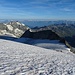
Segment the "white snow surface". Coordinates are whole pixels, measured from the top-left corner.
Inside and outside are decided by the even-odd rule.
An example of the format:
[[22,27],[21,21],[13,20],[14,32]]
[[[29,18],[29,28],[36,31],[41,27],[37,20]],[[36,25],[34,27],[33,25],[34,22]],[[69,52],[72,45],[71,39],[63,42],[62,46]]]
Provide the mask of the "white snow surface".
[[11,32],[13,29],[14,28],[10,25],[6,25]]
[[62,51],[64,49],[65,52],[62,52],[51,49],[47,49],[34,46],[26,44],[24,44],[16,42],[6,40],[0,39],[0,75],[73,75],[73,69],[75,66],[75,54],[72,53],[67,50],[66,51],[66,47],[64,48],[61,47]]

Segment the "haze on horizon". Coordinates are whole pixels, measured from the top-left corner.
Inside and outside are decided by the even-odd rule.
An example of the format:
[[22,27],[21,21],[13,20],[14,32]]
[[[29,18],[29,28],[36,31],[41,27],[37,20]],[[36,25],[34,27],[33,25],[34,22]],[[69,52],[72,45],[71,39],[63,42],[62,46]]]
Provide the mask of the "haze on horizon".
[[75,0],[0,0],[0,19],[55,19],[58,20],[56,19],[62,20],[60,19],[67,20],[75,20]]

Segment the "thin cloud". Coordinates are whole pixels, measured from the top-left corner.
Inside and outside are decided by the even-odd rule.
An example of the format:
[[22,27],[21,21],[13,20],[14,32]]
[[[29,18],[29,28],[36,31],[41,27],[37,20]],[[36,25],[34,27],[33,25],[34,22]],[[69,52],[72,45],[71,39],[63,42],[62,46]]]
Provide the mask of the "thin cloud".
[[23,15],[27,16],[25,15],[29,16],[34,15],[32,16],[37,17],[39,14],[40,18],[44,16],[45,15],[49,15],[46,17],[50,17],[53,16],[51,17],[56,16],[56,18],[58,13],[59,16],[67,14],[69,11],[72,15],[75,14],[74,12],[75,6],[75,1],[73,0],[0,0],[0,8],[1,12],[0,10],[0,16],[2,16],[3,12],[5,16],[5,13],[12,16],[12,18],[14,14],[16,17],[18,16],[22,17],[19,15]]
[[60,10],[68,12],[74,11],[72,9],[68,8],[64,8]]

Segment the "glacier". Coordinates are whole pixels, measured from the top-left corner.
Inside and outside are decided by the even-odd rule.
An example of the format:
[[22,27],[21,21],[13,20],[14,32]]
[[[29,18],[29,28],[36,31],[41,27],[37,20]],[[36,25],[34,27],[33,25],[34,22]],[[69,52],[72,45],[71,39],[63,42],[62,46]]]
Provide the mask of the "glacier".
[[[54,48],[48,49],[35,46],[38,45],[40,45],[40,43],[36,44],[35,43],[40,42],[35,40],[34,39],[34,44],[36,45],[31,45],[22,43],[6,40],[2,39],[0,39],[0,75],[73,75],[73,69],[75,66],[75,54],[74,54],[68,50],[69,49],[65,46],[62,45],[64,44],[60,44],[56,45],[57,44],[57,42],[56,40],[56,44],[52,44],[53,43],[51,40],[51,44],[53,45],[49,45],[49,46],[53,46],[54,47],[55,45],[58,47],[59,45],[59,49],[60,51],[55,50]],[[48,45],[48,41],[42,41],[42,43],[44,42],[45,44],[47,43]],[[30,42],[33,44],[32,41]]]

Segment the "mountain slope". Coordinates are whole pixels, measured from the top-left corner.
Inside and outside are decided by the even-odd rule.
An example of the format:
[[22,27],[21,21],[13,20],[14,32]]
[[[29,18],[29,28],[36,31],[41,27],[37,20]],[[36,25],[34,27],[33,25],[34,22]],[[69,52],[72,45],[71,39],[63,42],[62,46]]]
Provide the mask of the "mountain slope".
[[74,52],[75,54],[75,24],[69,24],[63,25],[65,24],[60,25],[58,24],[54,24],[56,25],[52,25],[41,27],[42,28],[33,29],[33,31],[37,32],[38,31],[51,30],[54,32],[60,37],[64,38],[68,43],[71,47],[72,48],[72,52]]
[[29,29],[29,27],[28,27],[22,23],[21,23],[17,21],[12,21],[10,22],[5,24],[1,23],[0,26],[0,35],[7,35],[11,36],[12,35],[14,37],[20,37],[25,31]]
[[42,48],[38,47],[25,44],[14,42],[0,39],[0,75],[72,75],[73,73],[73,67],[75,67],[75,59],[74,61],[75,55],[72,53],[67,51],[63,52],[58,52],[53,50],[47,49]]

